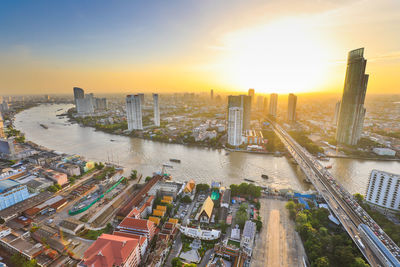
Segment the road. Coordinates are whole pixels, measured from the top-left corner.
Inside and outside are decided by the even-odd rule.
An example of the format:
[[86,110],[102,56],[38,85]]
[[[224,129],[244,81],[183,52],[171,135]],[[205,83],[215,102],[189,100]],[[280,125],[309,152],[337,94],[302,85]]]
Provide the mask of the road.
[[[277,123],[272,123],[275,132],[312,183],[330,207],[336,216],[341,222],[345,229],[367,259],[371,266],[385,266],[373,248],[364,240],[362,247],[357,241],[357,238],[363,239],[358,230],[359,224],[364,223],[376,229],[380,228],[353,199],[352,197],[332,176],[316,159],[303,148],[288,134]],[[397,246],[394,243],[385,233],[382,237],[396,249]]]
[[295,223],[289,218],[289,214],[285,207],[286,201],[271,199],[266,199],[260,199],[261,203],[260,216],[262,217],[263,227],[260,232],[256,237],[251,264],[252,267],[298,266],[302,266],[303,257],[306,257],[302,242],[298,234],[295,230]]

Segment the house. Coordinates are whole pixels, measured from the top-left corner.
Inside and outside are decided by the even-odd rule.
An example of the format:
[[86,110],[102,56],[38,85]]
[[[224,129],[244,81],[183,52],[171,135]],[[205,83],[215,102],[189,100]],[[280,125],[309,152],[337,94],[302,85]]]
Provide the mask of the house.
[[196,216],[196,220],[198,220],[203,223],[209,223],[212,215],[214,204],[209,195],[206,200],[204,202],[199,212]]
[[60,226],[60,230],[61,230],[72,235],[75,235],[84,228],[84,223],[78,220],[72,218],[68,218],[61,221]]
[[191,181],[187,182],[185,187],[184,190],[185,193],[191,193],[194,189],[195,188],[195,184],[194,180],[189,180]]
[[114,235],[120,236],[127,237],[131,238],[136,239],[139,241],[140,248],[140,252],[141,258],[143,258],[146,252],[148,244],[148,241],[146,237],[144,236],[137,235],[133,234],[116,231],[114,231],[113,234]]
[[131,267],[135,267],[139,265],[140,261],[140,247],[138,239],[115,235],[103,234],[84,252],[84,256],[82,260],[77,266],[84,267],[112,267],[116,266]]

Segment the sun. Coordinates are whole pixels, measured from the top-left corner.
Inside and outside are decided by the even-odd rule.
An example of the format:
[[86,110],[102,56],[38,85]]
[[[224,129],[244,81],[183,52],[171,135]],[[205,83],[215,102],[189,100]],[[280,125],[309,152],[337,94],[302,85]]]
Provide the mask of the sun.
[[322,83],[327,73],[329,63],[327,49],[329,45],[324,43],[324,41],[314,30],[314,26],[305,19],[286,19],[265,25],[246,29],[227,34],[223,39],[225,50],[225,54],[222,60],[224,68],[222,78],[227,82],[236,87],[243,88],[256,88],[257,91],[266,93],[275,92],[279,93],[300,92],[307,92],[312,91]]

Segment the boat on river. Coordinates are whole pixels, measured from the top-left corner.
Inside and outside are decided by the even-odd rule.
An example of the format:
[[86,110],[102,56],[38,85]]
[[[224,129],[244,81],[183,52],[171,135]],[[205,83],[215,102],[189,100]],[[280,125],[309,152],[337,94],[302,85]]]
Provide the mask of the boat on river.
[[249,179],[245,178],[244,180],[248,182],[250,182],[254,183],[256,181]]
[[48,126],[43,124],[39,124],[42,128],[47,129],[48,129]]
[[181,160],[177,159],[174,159],[172,158],[168,160],[172,161],[170,162],[181,163]]
[[268,179],[269,178],[268,175],[264,174],[263,174],[260,176],[264,179]]

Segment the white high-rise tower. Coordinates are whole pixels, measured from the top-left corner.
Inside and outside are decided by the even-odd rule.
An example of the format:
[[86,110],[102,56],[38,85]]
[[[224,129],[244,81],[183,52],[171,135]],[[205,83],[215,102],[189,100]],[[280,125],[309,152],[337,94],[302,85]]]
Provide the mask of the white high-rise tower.
[[141,100],[139,95],[127,95],[126,100],[126,107],[127,117],[128,129],[129,131],[136,130],[143,130],[142,119],[142,115]]
[[154,104],[153,102],[154,108],[154,122],[155,126],[160,126],[160,117],[159,102],[159,98],[158,94],[153,94],[153,100]]
[[242,141],[243,116],[243,108],[237,107],[231,107],[230,109],[229,107],[228,122],[228,144],[232,145],[233,146],[237,146],[241,145]]

